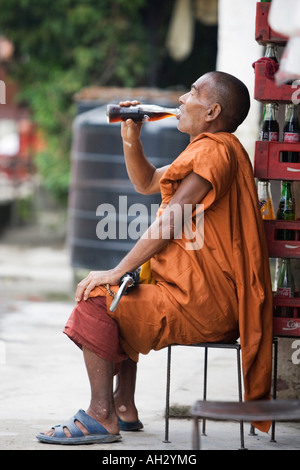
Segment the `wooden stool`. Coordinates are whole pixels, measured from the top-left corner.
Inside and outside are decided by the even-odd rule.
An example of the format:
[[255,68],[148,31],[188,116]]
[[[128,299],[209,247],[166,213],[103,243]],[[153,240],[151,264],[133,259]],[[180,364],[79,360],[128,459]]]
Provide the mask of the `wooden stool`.
[[192,406],[191,411],[194,423],[193,426],[193,449],[200,450],[200,442],[199,419],[208,419],[218,421],[241,421],[245,422],[258,421],[295,421],[300,419],[300,400],[263,400],[259,401],[239,402],[205,401],[198,401]]

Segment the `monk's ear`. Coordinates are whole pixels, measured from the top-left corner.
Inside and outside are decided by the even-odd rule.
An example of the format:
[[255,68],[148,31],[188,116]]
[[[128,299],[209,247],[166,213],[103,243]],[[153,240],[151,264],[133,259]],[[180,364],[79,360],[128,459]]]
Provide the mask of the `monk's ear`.
[[211,105],[210,105],[206,112],[206,122],[209,122],[215,120],[221,113],[222,109],[220,104],[219,103],[215,103]]

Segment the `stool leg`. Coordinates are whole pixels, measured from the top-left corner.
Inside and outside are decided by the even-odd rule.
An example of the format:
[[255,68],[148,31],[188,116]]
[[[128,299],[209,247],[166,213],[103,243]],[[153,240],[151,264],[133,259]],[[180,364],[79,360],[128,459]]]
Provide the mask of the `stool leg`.
[[194,418],[193,423],[193,437],[192,441],[193,445],[193,450],[200,450],[200,437],[199,426],[199,422],[198,418]]
[[[238,389],[239,401],[242,402],[242,387],[241,366],[240,349],[237,349],[237,359],[238,385]],[[241,449],[245,450],[244,441],[244,425],[243,421],[240,421],[240,433]]]
[[[204,349],[204,373],[203,392],[203,401],[207,400],[206,399],[207,393],[207,371],[208,353],[208,349],[206,346]],[[202,424],[202,435],[206,435],[206,421],[203,417]]]
[[167,355],[167,378],[166,391],[165,422],[165,438],[163,442],[165,443],[169,443],[169,410],[170,390],[170,384],[171,364],[171,345],[168,346]]
[[[273,338],[273,347],[274,345],[273,352],[274,356],[273,361],[273,400],[276,400],[277,396],[277,368],[278,348],[278,340],[277,338]],[[275,437],[275,421],[272,421],[271,438],[271,442],[276,442]]]

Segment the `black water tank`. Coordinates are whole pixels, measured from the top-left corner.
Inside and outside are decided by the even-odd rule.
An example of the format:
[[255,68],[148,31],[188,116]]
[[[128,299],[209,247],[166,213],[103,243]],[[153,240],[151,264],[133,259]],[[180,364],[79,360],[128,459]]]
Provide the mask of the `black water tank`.
[[[161,203],[160,194],[147,196],[137,193],[129,179],[126,171],[120,134],[120,124],[108,124],[106,120],[106,106],[101,106],[79,115],[75,118],[73,126],[73,140],[71,156],[71,178],[69,204],[69,242],[71,250],[71,260],[73,268],[96,269],[109,269],[115,266],[126,254],[132,247],[136,241],[130,236],[123,236],[129,229],[129,224],[143,220],[139,214],[128,217],[127,211],[133,204],[140,203],[147,208],[147,216],[146,227],[151,223],[151,211]],[[147,158],[156,166],[160,167],[172,162],[188,144],[190,137],[177,131],[177,120],[172,118],[159,121],[148,123],[143,126],[141,137]],[[103,236],[97,237],[97,225],[109,220],[108,213],[111,219],[111,228],[116,221],[116,238],[110,234],[105,240]],[[104,204],[110,204],[109,208],[114,208],[116,212],[110,211],[97,216],[97,208],[105,209]],[[121,230],[121,239],[118,235]]]

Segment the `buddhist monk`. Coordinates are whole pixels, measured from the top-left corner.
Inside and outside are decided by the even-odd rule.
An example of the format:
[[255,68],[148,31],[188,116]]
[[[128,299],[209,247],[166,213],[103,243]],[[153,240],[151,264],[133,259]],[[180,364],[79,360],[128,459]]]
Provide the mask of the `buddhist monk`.
[[[76,292],[77,303],[63,331],[82,349],[91,387],[91,397],[88,409],[79,411],[66,423],[38,435],[39,441],[66,444],[83,444],[89,442],[111,442],[120,440],[120,431],[140,429],[142,425],[134,401],[136,366],[140,352],[145,355],[151,350],[159,350],[171,344],[191,344],[199,342],[229,342],[241,339],[245,400],[269,399],[271,378],[272,318],[272,295],[268,255],[253,173],[249,157],[234,133],[247,116],[250,104],[248,89],[241,81],[229,74],[215,71],[205,74],[193,83],[189,91],[180,98],[180,114],[178,118],[178,130],[190,135],[190,143],[171,165],[156,169],[146,158],[140,138],[142,124],[128,119],[121,126],[125,160],[129,177],[138,192],[144,194],[161,193],[162,203],[158,216],[134,247],[114,269],[92,272],[79,283]],[[142,266],[140,284],[121,300],[113,313],[109,309],[121,276]],[[185,209],[191,208],[189,220],[196,243],[191,238],[185,229]],[[197,218],[202,211],[204,215],[204,233],[197,239],[197,230],[203,230],[203,224],[197,224]],[[267,431],[270,423],[256,423],[259,429]],[[118,374],[117,389],[113,392],[113,374]],[[124,107],[136,102],[122,102]],[[178,237],[178,221],[181,233]]]

